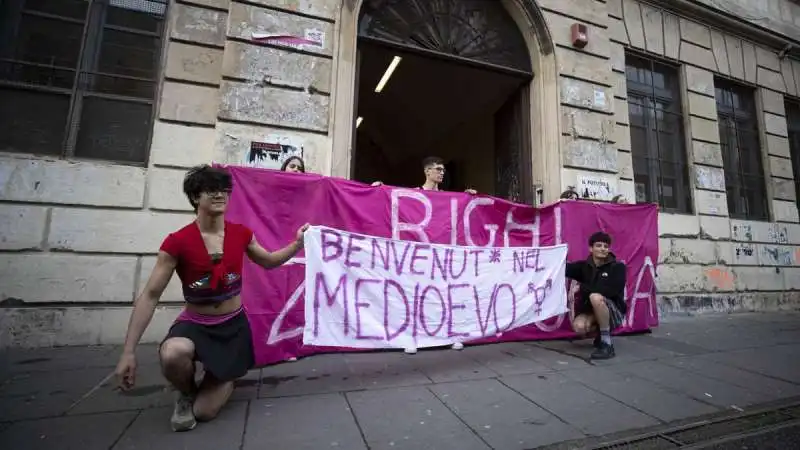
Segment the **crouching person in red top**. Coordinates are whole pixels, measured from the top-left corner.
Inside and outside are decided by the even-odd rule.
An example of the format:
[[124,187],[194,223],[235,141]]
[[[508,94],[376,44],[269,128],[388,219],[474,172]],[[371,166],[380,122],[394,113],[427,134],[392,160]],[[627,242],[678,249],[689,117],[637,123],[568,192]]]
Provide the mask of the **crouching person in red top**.
[[[308,225],[299,228],[294,242],[275,252],[266,251],[245,226],[224,221],[224,215],[232,187],[232,178],[225,170],[204,165],[191,169],[185,177],[183,190],[197,213],[195,221],[168,236],[161,246],[154,269],[142,293],[135,301],[123,350],[116,371],[122,390],[134,387],[136,370],[135,349],[152,318],[156,306],[173,273],[177,272],[182,284],[186,306],[170,329],[160,346],[159,353],[163,374],[178,392],[171,423],[174,431],[189,431],[200,421],[213,419],[228,400],[234,388],[234,381],[248,372],[255,364],[251,333],[240,297],[243,260],[245,254],[255,263],[265,268],[274,268],[285,263],[303,247],[303,234]],[[195,361],[202,362],[205,374],[199,387],[195,382]]]

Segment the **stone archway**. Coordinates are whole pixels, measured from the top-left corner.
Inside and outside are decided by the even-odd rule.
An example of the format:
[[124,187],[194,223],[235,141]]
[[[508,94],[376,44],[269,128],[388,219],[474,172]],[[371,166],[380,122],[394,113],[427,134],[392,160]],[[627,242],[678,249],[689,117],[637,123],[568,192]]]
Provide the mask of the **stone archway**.
[[[530,170],[532,183],[544,192],[543,201],[556,199],[560,188],[560,157],[559,98],[558,79],[553,46],[546,23],[540,9],[533,0],[500,0],[525,40],[532,71],[535,75],[529,89],[529,123],[531,137]],[[335,87],[332,97],[332,131],[333,146],[330,163],[330,175],[339,177],[348,178],[351,172],[352,154],[351,146],[355,119],[356,67],[359,20],[364,0],[343,0],[339,22],[335,69]]]

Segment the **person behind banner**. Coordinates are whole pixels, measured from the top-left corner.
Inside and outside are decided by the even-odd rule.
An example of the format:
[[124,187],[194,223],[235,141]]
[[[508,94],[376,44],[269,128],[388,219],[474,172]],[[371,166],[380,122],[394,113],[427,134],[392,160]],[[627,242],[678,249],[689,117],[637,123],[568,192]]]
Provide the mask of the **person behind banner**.
[[[424,159],[422,163],[425,181],[418,189],[432,191],[440,191],[439,187],[443,180],[445,173],[444,160],[435,156],[431,156]],[[404,351],[408,354],[414,354],[418,351],[416,347],[407,347]],[[457,342],[451,346],[454,350],[459,350],[463,349],[463,343]],[[475,195],[478,193],[473,189],[466,189],[464,192],[471,195]],[[376,181],[372,183],[372,187],[382,186],[384,182]]]
[[291,156],[283,162],[280,170],[284,172],[299,173],[305,173],[305,165],[304,161],[301,157],[297,156]]
[[[423,190],[436,191],[440,190],[440,185],[443,181],[445,173],[444,161],[440,158],[435,156],[431,156],[424,159],[422,163],[423,168],[423,172],[425,176],[425,182],[418,188]],[[383,181],[376,181],[372,183],[372,187],[383,186]],[[471,195],[476,195],[477,191],[473,189],[466,189],[465,192]]]
[[617,261],[614,253],[610,251],[611,237],[603,232],[595,232],[589,239],[589,255],[586,260],[566,263],[566,277],[579,282],[578,298],[574,306],[575,317],[573,321],[573,330],[583,337],[597,330],[599,332],[594,341],[595,350],[592,354],[592,359],[608,359],[616,356],[611,337],[611,332],[622,326],[627,309],[624,297],[624,291],[626,283],[626,267],[624,263]]
[[[232,177],[223,169],[202,165],[189,170],[184,180],[183,189],[196,213],[196,220],[168,236],[160,247],[155,266],[144,289],[134,303],[123,350],[115,371],[122,390],[126,391],[134,387],[137,367],[135,349],[154,314],[157,303],[175,271],[180,279],[186,304],[159,347],[159,356],[163,375],[178,391],[171,422],[174,431],[186,431],[194,428],[198,422],[213,419],[232,394],[235,380],[246,374],[255,364],[251,330],[241,300],[243,258],[245,254],[255,263],[267,269],[277,267],[286,262],[302,248],[305,225],[298,230],[293,243],[275,252],[265,250],[247,227],[223,220],[232,187]],[[199,386],[195,382],[195,361],[202,362],[205,374]]]

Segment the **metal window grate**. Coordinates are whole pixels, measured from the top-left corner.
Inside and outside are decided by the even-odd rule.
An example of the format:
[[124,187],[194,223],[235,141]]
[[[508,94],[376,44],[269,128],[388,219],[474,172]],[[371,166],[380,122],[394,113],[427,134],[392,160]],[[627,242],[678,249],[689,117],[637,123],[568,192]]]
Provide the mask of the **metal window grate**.
[[626,53],[626,71],[629,111],[629,118],[636,197],[637,202],[657,202],[664,211],[691,213],[692,207],[681,103],[677,68],[651,59]]
[[[0,90],[7,101],[0,109],[0,150],[5,151],[90,158],[133,163],[146,162],[163,38],[167,0],[9,0],[0,4]],[[24,111],[11,105],[27,105]]]
[[728,211],[731,218],[755,220],[768,220],[766,185],[761,151],[759,134],[753,90],[725,79],[715,78],[716,99],[721,150],[724,164]]
[[500,2],[480,0],[366,0],[363,9],[363,15],[360,20],[359,36],[377,39],[455,56],[530,73],[532,69],[530,56],[524,39],[516,24]]

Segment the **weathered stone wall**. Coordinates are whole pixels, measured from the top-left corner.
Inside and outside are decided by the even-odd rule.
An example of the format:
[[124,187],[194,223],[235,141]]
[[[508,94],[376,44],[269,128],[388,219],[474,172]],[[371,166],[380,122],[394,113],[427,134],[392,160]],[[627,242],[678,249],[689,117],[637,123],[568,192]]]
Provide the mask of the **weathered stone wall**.
[[[352,79],[336,79],[337,65],[352,65],[355,58],[338,50],[344,40],[353,39],[355,30],[338,26],[343,1],[352,9],[355,0],[188,0],[171,3],[159,102],[148,168],[0,155],[1,200],[5,202],[0,214],[0,346],[109,343],[121,343],[134,296],[143,289],[161,239],[193,217],[179,185],[186,168],[205,161],[240,163],[252,142],[274,134],[302,139],[307,167],[316,173],[332,173],[332,139],[353,117],[334,118],[334,102],[349,102],[350,97],[333,98],[332,93]],[[559,97],[561,146],[545,157],[561,159],[561,188],[575,184],[579,175],[605,179],[616,190],[633,200],[634,188],[624,69],[626,47],[681,63],[695,215],[660,214],[661,253],[658,283],[662,311],[783,307],[800,303],[800,232],[783,106],[783,96],[800,97],[800,63],[776,57],[776,49],[766,49],[711,27],[634,0],[537,0],[552,38],[558,75],[538,74]],[[728,217],[714,94],[715,72],[758,88],[762,135],[773,222],[737,221]],[[253,42],[253,33],[303,35],[307,29],[323,31],[323,45],[303,49]],[[174,280],[164,297],[167,307],[160,309],[144,340],[158,341],[178,309],[179,286]],[[570,25],[582,22],[589,28],[590,44],[580,51],[570,44]]]
[[[627,104],[623,101],[615,101],[615,95],[618,85],[617,78],[612,71],[612,54],[607,6],[604,1],[564,0],[539,0],[555,46],[555,53],[559,74],[559,84],[561,107],[561,160],[563,169],[561,175],[561,190],[577,185],[577,177],[584,176],[607,181],[612,189],[629,198],[633,198],[632,163],[630,152],[630,137],[617,124],[619,117],[627,117]],[[577,22],[583,23],[587,28],[590,43],[582,49],[575,48],[571,42],[571,26]]]
[[696,2],[711,8],[722,11],[763,28],[783,35],[794,40],[800,40],[800,4],[795,0],[695,0]]
[[[163,75],[148,167],[144,168],[93,162],[76,162],[0,154],[0,200],[6,202],[0,213],[0,346],[122,343],[130,312],[130,303],[146,283],[162,238],[192,220],[191,208],[182,193],[181,182],[187,168],[200,163],[241,161],[252,140],[261,140],[268,135],[291,135],[302,140],[308,169],[322,173],[329,172],[330,140],[328,136],[329,105],[338,0],[263,0],[239,3],[228,0],[194,0],[171,3],[163,54]],[[253,43],[252,32],[303,36],[306,27],[324,31],[326,44],[317,51],[300,51],[284,46]],[[162,299],[165,307],[159,309],[144,341],[158,341],[177,313],[182,296],[176,276]]]
[[[800,306],[800,227],[794,190],[783,96],[797,97],[800,92],[800,62],[778,58],[777,49],[765,48],[714,28],[632,0],[609,0],[608,7],[612,60],[615,77],[617,104],[625,101],[624,57],[626,47],[682,63],[685,113],[691,146],[689,150],[690,174],[696,215],[659,214],[660,264],[658,279],[660,305],[663,312],[676,311],[758,309]],[[729,220],[728,213],[714,89],[715,73],[754,87],[757,91],[762,149],[764,153],[772,222]],[[616,119],[622,135],[628,135],[626,115],[617,115]]]

